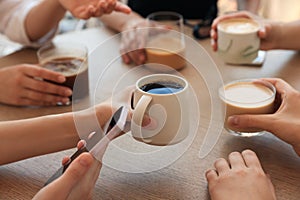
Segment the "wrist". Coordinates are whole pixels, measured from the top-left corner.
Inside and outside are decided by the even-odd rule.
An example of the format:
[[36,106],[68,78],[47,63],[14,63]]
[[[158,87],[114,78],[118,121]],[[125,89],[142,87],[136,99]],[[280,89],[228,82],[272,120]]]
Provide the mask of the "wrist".
[[140,24],[145,23],[146,20],[143,18],[139,18],[135,19],[127,20],[126,23],[125,21],[121,27],[121,32],[124,31],[131,29],[137,28],[139,25]]
[[285,44],[284,46],[284,30],[283,32],[284,28],[284,23],[275,23],[273,26],[272,30],[274,34],[275,38],[274,36],[274,44],[272,48],[273,49],[280,49],[284,48]]

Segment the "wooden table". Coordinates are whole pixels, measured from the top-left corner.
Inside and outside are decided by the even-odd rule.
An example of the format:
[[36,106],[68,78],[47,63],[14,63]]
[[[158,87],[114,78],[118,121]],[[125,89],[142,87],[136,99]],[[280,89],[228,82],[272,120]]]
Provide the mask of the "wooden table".
[[[300,55],[293,51],[269,51],[263,66],[235,66],[225,65],[211,49],[209,40],[200,41],[201,47],[196,45],[193,39],[189,38],[187,54],[196,67],[189,66],[178,72],[188,80],[193,89],[195,98],[191,98],[191,127],[190,136],[182,143],[169,147],[153,147],[133,140],[129,133],[112,142],[105,155],[103,167],[94,192],[94,199],[209,199],[206,180],[204,174],[207,169],[212,167],[214,161],[220,157],[227,157],[230,152],[251,149],[257,153],[266,172],[270,174],[279,200],[300,200],[300,159],[290,146],[268,133],[260,137],[242,138],[231,136],[224,130],[218,134],[217,130],[222,124],[222,120],[217,116],[213,116],[213,107],[218,108],[217,101],[217,90],[221,83],[243,78],[279,77],[284,79],[300,91]],[[124,87],[133,83],[142,75],[153,73],[144,67],[135,68],[122,64],[118,54],[119,38],[109,39],[113,32],[104,28],[86,30],[56,37],[56,41],[65,40],[85,42],[90,51],[89,60],[89,67],[91,104],[100,102]],[[42,186],[45,182],[59,167],[63,156],[72,154],[74,149],[25,160],[0,167],[0,199],[30,199]],[[4,105],[0,105],[0,120],[12,120],[70,111],[73,107],[23,108]],[[35,50],[24,50],[0,59],[0,66],[25,62],[32,63],[36,62]],[[102,41],[102,46],[91,52]],[[209,56],[216,64],[211,63]],[[113,58],[113,63],[108,62]],[[211,125],[212,129],[207,128]]]

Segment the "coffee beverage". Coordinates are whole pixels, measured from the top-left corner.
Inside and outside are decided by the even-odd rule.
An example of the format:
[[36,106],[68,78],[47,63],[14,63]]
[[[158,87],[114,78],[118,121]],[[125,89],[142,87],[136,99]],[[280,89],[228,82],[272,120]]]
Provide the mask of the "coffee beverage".
[[246,18],[233,18],[229,19],[226,19],[220,22],[217,27],[218,31],[218,52],[220,56],[226,63],[231,64],[251,64],[257,58],[260,45],[260,40],[257,33],[260,27],[258,23],[252,19]]
[[174,82],[169,82],[159,81],[161,82],[149,83],[147,84],[142,86],[141,89],[146,92],[148,93],[155,94],[170,94],[178,92],[183,89],[183,86],[181,84]]
[[185,58],[184,60],[185,47],[179,39],[171,37],[165,36],[159,36],[152,39],[147,43],[146,48],[147,59],[147,63],[157,63],[163,65],[165,65],[174,69],[178,70],[182,68],[186,65]]
[[[143,77],[136,82],[136,89],[132,97],[132,104],[133,112],[131,124],[131,135],[137,140],[148,144],[164,146],[178,143],[186,138],[189,132],[189,92],[188,82],[184,79],[178,76],[167,74],[155,74]],[[145,114],[151,118],[150,128],[146,127],[142,127],[142,122]]]
[[259,28],[259,26],[255,21],[245,18],[238,18],[236,19],[227,20],[220,22],[219,26],[218,24],[218,29],[220,29],[226,32],[231,33],[235,33],[237,34],[242,33],[240,34],[246,33],[257,32]]
[[[49,58],[41,63],[42,67],[62,74],[66,77],[66,81],[60,85],[66,86],[73,90],[74,89],[75,79],[76,81],[76,92],[73,92],[73,96],[69,98],[73,100],[81,99],[87,96],[89,92],[88,75],[88,71],[87,62],[81,58],[71,57],[58,57],[56,58]],[[57,84],[59,83],[54,83]]]
[[226,85],[220,89],[220,96],[224,103],[226,108],[225,127],[230,132],[234,132],[239,135],[248,136],[254,135],[250,133],[258,133],[263,130],[252,128],[242,129],[238,129],[227,124],[227,120],[229,116],[235,115],[246,114],[269,114],[274,112],[274,108],[275,90],[274,86],[266,82],[256,82],[244,80],[234,82]]

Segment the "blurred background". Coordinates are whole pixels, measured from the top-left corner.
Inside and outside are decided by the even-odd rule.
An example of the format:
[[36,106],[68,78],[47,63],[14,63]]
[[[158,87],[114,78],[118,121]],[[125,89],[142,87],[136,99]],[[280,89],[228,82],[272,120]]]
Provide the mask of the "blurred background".
[[[300,0],[261,0],[260,8],[259,11],[259,15],[269,19],[278,21],[287,22],[300,19]],[[67,13],[65,17],[61,22],[59,28],[59,34],[62,34],[71,31],[79,30],[94,27],[98,27],[102,25],[100,20],[95,18],[87,20],[80,20],[73,18],[71,14]],[[7,55],[21,48],[22,46],[13,42],[9,41],[6,37],[0,34],[0,57]],[[237,5],[236,0],[218,0],[219,13],[220,15],[224,14],[224,13],[237,10]],[[126,2],[126,0],[121,1]]]

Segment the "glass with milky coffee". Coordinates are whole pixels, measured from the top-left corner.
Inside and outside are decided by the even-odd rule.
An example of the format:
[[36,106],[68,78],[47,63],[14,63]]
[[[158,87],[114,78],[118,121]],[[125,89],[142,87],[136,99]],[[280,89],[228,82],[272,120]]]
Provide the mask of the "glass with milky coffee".
[[259,80],[247,79],[230,82],[219,89],[219,96],[224,104],[226,109],[226,113],[224,125],[225,129],[230,133],[238,136],[249,137],[263,134],[264,130],[253,128],[249,128],[239,129],[235,127],[230,126],[227,122],[228,117],[233,115],[250,114],[269,114],[274,112],[274,103],[276,91],[275,87],[271,83]]
[[44,46],[39,49],[37,53],[40,65],[44,68],[63,74],[66,78],[65,82],[58,85],[62,85],[70,88],[73,92],[70,98],[71,101],[77,101],[86,97],[89,93],[88,65],[87,58],[87,49],[84,45],[77,43],[52,43]]
[[[168,68],[178,70],[182,69],[186,64],[184,56],[185,54],[185,44],[183,30],[183,18],[180,14],[173,12],[156,12],[151,14],[147,17],[148,25],[154,28],[149,28],[148,32],[148,36],[145,48],[146,49],[147,61],[148,65],[159,70],[164,71]],[[151,25],[156,24],[153,26]]]

